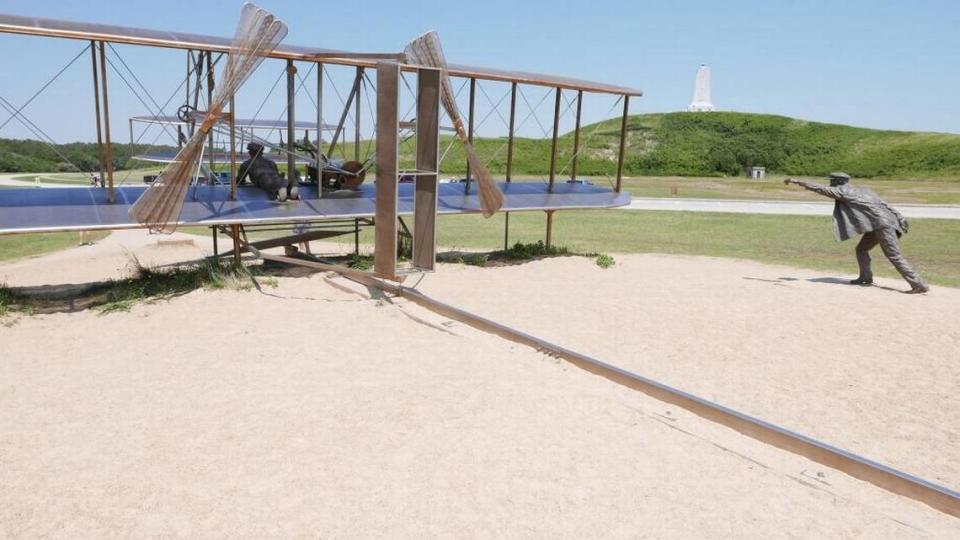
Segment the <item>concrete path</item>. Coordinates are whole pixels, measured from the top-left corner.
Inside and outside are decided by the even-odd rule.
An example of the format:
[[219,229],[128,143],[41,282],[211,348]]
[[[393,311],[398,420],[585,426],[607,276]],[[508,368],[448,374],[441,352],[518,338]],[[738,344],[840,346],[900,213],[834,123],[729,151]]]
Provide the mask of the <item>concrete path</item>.
[[84,187],[79,184],[43,183],[38,183],[31,181],[18,180],[14,177],[23,176],[30,173],[17,173],[15,174],[0,174],[0,186],[4,186],[24,188],[35,187],[53,188],[76,187]]
[[[651,210],[767,214],[792,215],[832,215],[833,202],[764,201],[664,198],[633,198],[631,204],[624,208],[631,210]],[[935,219],[960,219],[960,205],[895,204],[894,206],[907,218]]]

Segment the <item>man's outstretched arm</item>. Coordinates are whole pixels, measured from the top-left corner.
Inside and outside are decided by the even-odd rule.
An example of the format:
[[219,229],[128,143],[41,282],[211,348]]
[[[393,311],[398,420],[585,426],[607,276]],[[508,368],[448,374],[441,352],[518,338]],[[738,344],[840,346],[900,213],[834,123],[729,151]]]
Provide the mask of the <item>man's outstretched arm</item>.
[[839,189],[831,186],[826,186],[812,182],[801,181],[790,178],[784,179],[784,184],[787,185],[793,184],[798,185],[806,189],[831,198],[840,200],[844,198],[843,195]]

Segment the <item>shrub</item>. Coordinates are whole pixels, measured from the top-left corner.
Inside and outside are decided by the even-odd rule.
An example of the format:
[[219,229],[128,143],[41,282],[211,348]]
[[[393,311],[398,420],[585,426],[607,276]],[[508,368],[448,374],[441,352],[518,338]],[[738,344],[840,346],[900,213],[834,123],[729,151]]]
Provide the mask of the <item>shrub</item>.
[[511,260],[526,260],[542,256],[548,256],[565,255],[569,253],[568,248],[561,246],[547,246],[542,240],[535,243],[525,243],[517,242],[507,250],[503,252],[506,259]]
[[360,270],[370,270],[373,266],[373,257],[369,255],[364,255],[352,254],[348,262],[348,267]]
[[463,257],[462,260],[464,264],[476,266],[485,266],[489,258],[489,254],[477,253],[475,254],[469,254]]
[[600,254],[596,257],[595,261],[598,266],[604,269],[610,268],[615,265],[615,261],[613,257],[607,254]]

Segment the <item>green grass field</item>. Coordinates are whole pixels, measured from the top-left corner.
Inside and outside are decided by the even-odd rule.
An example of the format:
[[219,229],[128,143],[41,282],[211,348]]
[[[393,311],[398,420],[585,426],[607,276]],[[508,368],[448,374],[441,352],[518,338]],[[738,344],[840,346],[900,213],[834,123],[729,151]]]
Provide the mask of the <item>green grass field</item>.
[[[30,173],[14,176],[14,180],[32,183],[37,180],[42,183],[61,184],[69,185],[86,186],[90,186],[90,178],[89,173],[71,173]],[[118,186],[122,183],[126,185],[142,185],[142,177],[147,174],[158,174],[161,168],[155,167],[136,169],[119,171],[115,171],[114,176],[114,181]]]
[[[854,276],[857,270],[853,253],[855,241],[837,243],[832,239],[830,217],[725,214],[714,213],[632,211],[573,211],[554,214],[554,243],[579,253],[659,253],[724,257],[821,270],[836,276]],[[918,267],[924,277],[934,284],[960,287],[960,220],[911,220],[911,232],[902,239],[903,248],[909,260]],[[441,216],[438,228],[438,240],[443,249],[496,250],[504,247],[504,213],[489,219],[476,215]],[[32,256],[76,246],[79,238],[77,233],[0,236],[0,261]],[[545,214],[535,213],[511,213],[509,242],[535,242],[544,238]],[[898,277],[878,249],[874,254],[875,271],[879,276]],[[208,228],[185,228],[180,231],[206,236],[210,234]],[[345,236],[339,239],[345,252],[352,250],[353,239]],[[372,244],[372,231],[366,228],[361,235],[361,243]],[[95,239],[103,238],[107,233],[93,233]],[[222,247],[228,249],[228,241],[222,238]]]
[[[820,270],[842,277],[857,275],[857,267],[854,255],[855,240],[837,244],[832,237],[830,217],[757,215],[681,212],[621,211],[558,212],[554,218],[554,243],[581,253],[658,253],[736,258]],[[910,233],[902,238],[902,245],[906,256],[931,283],[960,288],[960,220],[911,220]],[[441,218],[438,229],[440,244],[453,249],[499,249],[503,247],[504,215],[499,214],[488,220],[476,215],[446,216]],[[510,242],[534,242],[544,238],[545,218],[544,213],[513,213],[510,218]],[[888,277],[899,276],[877,248],[873,255],[875,274]]]
[[[749,180],[745,178],[689,177],[642,177],[624,178],[623,187],[635,197],[670,197],[712,199],[762,200],[788,200],[829,202],[829,200],[800,188],[783,184],[784,175],[772,175],[763,180]],[[960,204],[960,182],[932,179],[914,180],[892,179],[855,179],[853,183],[871,188],[888,201],[892,203],[925,204]],[[827,179],[798,176],[794,178],[828,184]],[[592,181],[601,186],[609,185],[607,179],[599,178]],[[673,196],[673,187],[677,194]]]
[[[614,210],[610,211],[571,211],[555,213],[553,243],[576,253],[655,253],[733,258],[825,271],[829,276],[856,277],[857,267],[854,252],[856,240],[838,243],[833,239],[830,216],[786,216],[691,212]],[[910,233],[900,240],[906,256],[930,283],[960,288],[960,220],[911,220]],[[441,250],[494,251],[504,248],[504,214],[500,213],[489,219],[476,215],[441,216],[438,225],[438,241]],[[546,215],[541,212],[511,213],[509,245],[519,242],[531,243],[544,240]],[[899,276],[877,247],[873,253],[875,275],[887,277]],[[353,251],[353,235],[347,235],[330,240],[339,243],[343,252]],[[360,240],[367,252],[373,242],[372,229],[362,229]],[[209,229],[195,228],[189,232],[209,236]],[[254,238],[261,239],[270,235],[262,234]]]
[[[0,236],[0,261],[4,261],[40,255],[54,251],[75,247],[79,244],[80,235],[76,232],[60,233],[26,234],[20,235]],[[109,232],[92,232],[88,234],[91,241],[98,241],[108,236]]]

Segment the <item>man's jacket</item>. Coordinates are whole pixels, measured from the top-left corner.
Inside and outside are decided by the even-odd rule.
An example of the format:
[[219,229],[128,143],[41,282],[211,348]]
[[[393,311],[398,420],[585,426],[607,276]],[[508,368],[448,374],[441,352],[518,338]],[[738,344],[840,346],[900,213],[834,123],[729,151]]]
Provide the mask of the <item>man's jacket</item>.
[[834,199],[833,228],[837,241],[843,241],[855,236],[884,228],[893,228],[899,236],[907,232],[908,224],[905,218],[870,189],[846,184],[834,187],[808,182],[796,182],[807,189]]
[[248,176],[254,185],[260,186],[280,176],[276,163],[270,159],[260,156],[246,159],[238,168],[238,178],[237,183],[242,184]]

